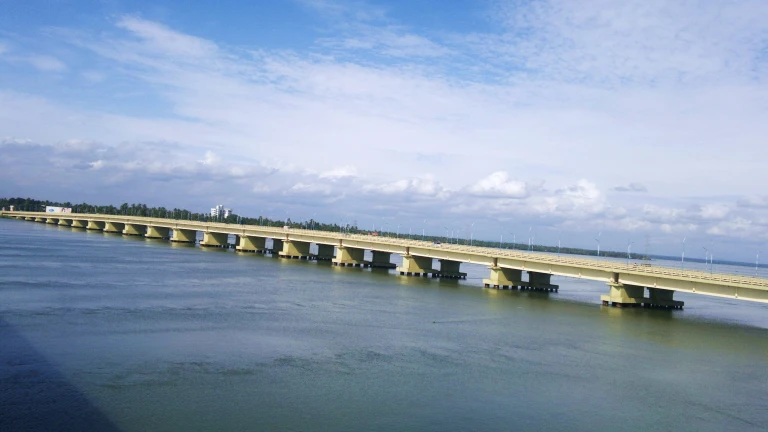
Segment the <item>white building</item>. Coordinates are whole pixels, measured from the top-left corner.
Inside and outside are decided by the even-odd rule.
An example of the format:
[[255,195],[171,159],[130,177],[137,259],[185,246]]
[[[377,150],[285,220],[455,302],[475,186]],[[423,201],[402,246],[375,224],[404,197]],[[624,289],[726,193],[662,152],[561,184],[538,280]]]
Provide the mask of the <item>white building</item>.
[[222,216],[220,217],[225,218],[231,215],[232,211],[230,208],[224,208],[223,205],[218,205],[215,207],[211,208],[211,217],[217,217]]

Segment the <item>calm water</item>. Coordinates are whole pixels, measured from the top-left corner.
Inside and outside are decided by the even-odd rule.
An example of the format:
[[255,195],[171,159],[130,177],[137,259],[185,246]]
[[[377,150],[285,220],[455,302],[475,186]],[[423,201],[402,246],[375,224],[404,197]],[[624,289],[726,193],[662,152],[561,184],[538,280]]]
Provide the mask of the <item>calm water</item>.
[[480,280],[487,270],[468,266],[467,282],[407,278],[380,271],[353,269],[192,247],[13,220],[0,220],[0,431],[53,430],[155,431],[278,430],[302,431],[635,430],[747,431],[768,430],[768,306],[688,295],[684,312],[600,307],[599,295],[607,291],[604,284],[558,278],[559,294],[482,290]]

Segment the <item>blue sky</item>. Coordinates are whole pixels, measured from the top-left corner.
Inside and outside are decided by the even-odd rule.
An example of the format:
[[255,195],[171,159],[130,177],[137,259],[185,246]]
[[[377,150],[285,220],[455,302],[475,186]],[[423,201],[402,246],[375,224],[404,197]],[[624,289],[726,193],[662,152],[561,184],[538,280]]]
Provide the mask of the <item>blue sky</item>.
[[677,253],[683,237],[737,259],[750,259],[768,238],[768,196],[765,192],[767,145],[768,4],[761,0],[664,2],[660,0],[425,1],[290,0],[243,2],[4,1],[0,11],[0,195],[97,202],[141,202],[202,210],[220,202],[245,214],[346,221],[420,230],[426,218],[431,233],[473,229],[475,237],[492,238],[536,231],[536,242],[594,247],[596,233],[602,232],[603,248],[624,250],[628,241],[643,243],[649,235],[652,253]]

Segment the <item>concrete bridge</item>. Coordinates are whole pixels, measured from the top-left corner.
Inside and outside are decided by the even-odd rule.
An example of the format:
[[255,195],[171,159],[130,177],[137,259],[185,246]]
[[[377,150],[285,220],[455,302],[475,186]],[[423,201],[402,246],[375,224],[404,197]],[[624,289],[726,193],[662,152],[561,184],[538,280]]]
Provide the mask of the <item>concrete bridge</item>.
[[[409,239],[347,234],[332,232],[144,217],[90,214],[23,212],[0,212],[0,216],[77,228],[191,243],[196,242],[198,232],[203,233],[200,247],[233,247],[239,252],[271,253],[285,259],[330,260],[334,265],[343,266],[394,268],[397,274],[404,276],[451,278],[465,278],[467,274],[460,271],[462,262],[488,266],[490,276],[482,281],[485,287],[499,289],[526,289],[557,292],[558,286],[551,283],[551,275],[603,281],[607,284],[607,294],[601,296],[602,304],[620,307],[637,306],[682,309],[683,302],[672,299],[676,291],[768,303],[768,279],[727,274],[714,274],[700,271],[676,269],[647,264],[624,263],[583,257],[561,257],[540,253],[450,244],[439,244]],[[399,254],[402,258],[401,267],[391,263],[391,254]],[[370,262],[363,259],[366,249],[373,253]],[[317,253],[310,253],[310,244],[317,244]],[[229,235],[235,236],[235,244],[228,244]],[[266,239],[272,239],[272,249],[267,249]],[[439,261],[439,269],[432,268],[435,259]]]

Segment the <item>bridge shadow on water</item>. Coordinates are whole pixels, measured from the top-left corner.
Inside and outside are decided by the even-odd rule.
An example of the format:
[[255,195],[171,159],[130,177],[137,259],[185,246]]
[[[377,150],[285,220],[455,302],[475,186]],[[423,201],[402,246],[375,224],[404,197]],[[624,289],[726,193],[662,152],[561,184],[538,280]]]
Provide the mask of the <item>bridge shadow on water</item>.
[[0,317],[0,431],[18,432],[31,431],[99,431],[111,432],[120,430],[97,408],[93,405],[83,393],[72,384],[15,328]]

